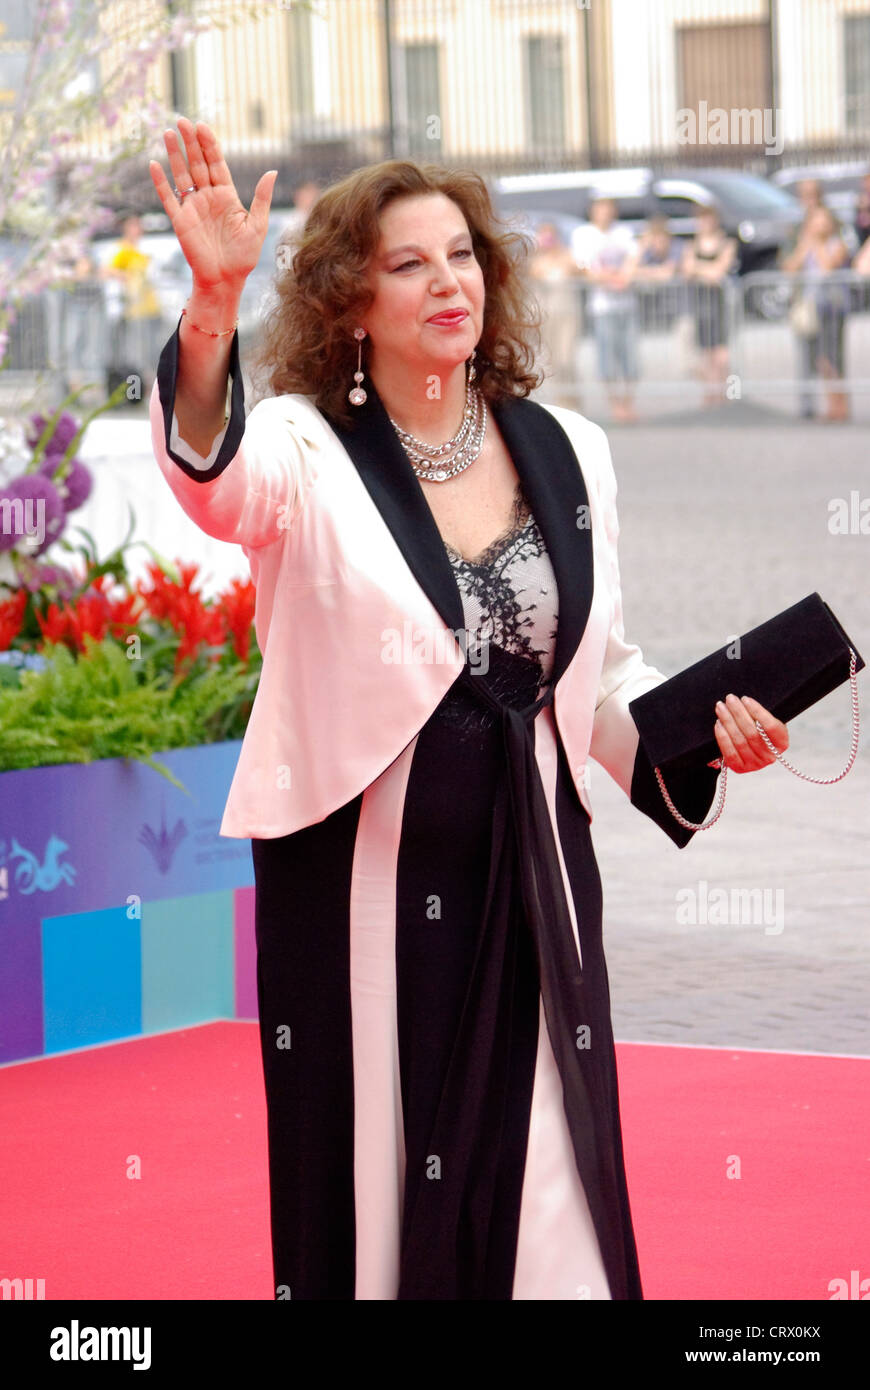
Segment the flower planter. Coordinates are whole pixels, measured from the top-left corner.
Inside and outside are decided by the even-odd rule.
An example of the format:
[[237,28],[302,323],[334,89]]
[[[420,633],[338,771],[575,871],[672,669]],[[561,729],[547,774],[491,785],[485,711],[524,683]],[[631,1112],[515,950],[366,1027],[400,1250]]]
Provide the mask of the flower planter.
[[225,1018],[257,1018],[251,842],[219,837],[219,825],[241,744],[234,741],[168,751],[157,756],[188,789],[188,795],[148,766],[124,758],[0,773],[0,1064]]

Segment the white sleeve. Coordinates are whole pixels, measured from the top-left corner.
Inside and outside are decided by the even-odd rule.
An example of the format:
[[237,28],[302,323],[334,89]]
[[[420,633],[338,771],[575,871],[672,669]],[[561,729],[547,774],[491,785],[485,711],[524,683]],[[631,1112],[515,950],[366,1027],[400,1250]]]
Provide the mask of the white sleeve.
[[216,437],[208,456],[204,457],[193,450],[191,446],[179,436],[177,417],[173,411],[170,439],[170,448],[194,467],[203,470],[210,468],[214,463],[226,433],[228,421]]
[[215,438],[208,456],[204,457],[196,452],[191,445],[180,437],[176,414],[173,409],[169,447],[192,466],[203,471],[211,467],[215,462],[226,433],[229,422],[230,400],[233,380],[229,377],[225,405],[225,422],[223,427]]

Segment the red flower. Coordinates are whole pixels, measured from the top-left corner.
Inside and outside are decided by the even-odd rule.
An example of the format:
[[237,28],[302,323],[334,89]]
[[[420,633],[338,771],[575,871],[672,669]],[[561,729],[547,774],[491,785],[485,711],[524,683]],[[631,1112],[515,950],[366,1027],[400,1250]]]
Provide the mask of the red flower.
[[128,630],[138,625],[138,620],[145,606],[140,594],[135,591],[113,598],[104,591],[109,579],[108,575],[100,575],[92,581],[90,593],[92,597],[97,596],[103,601],[107,628],[112,637],[122,641]]
[[240,661],[247,663],[249,656],[251,632],[254,615],[256,590],[253,580],[243,581],[237,578],[231,582],[230,589],[223,594],[219,602],[221,610],[224,614],[228,630],[232,636],[235,653]]
[[179,561],[178,566],[181,577],[181,587],[189,591],[192,591],[193,581],[199,568],[198,563],[185,564]]
[[89,633],[98,643],[105,637],[108,627],[107,601],[103,595],[87,593],[79,598],[75,604],[65,603],[61,606],[51,602],[45,616],[35,613],[44,640],[53,643],[65,642],[73,651],[82,652],[86,651],[85,636]]
[[172,595],[177,591],[177,587],[168,578],[156,563],[151,562],[146,567],[153,586],[147,590],[142,580],[137,581],[135,588],[141,597],[146,601],[149,613],[159,620],[166,618],[173,603]]
[[117,599],[111,600],[109,604],[109,627],[112,637],[122,641],[127,634],[129,629],[138,626],[138,622],[145,607],[139,594],[133,593]]
[[[207,606],[194,584],[199,568],[199,564],[178,562],[180,582],[175,584],[154,562],[147,567],[152,586],[149,590],[140,582],[137,589],[151,615],[159,620],[168,622],[181,637],[175,658],[176,674],[187,659],[194,659],[201,643],[217,647],[223,646],[226,636],[224,616],[220,609]],[[220,651],[209,657],[212,662],[220,661]]]
[[20,631],[27,603],[28,595],[27,591],[22,588],[17,591],[12,598],[0,603],[0,650],[7,650]]
[[71,635],[78,651],[83,653],[86,649],[84,638],[88,633],[99,643],[106,635],[109,624],[108,601],[101,592],[94,593],[88,592],[80,597],[74,606],[70,606],[69,622]]
[[69,611],[67,603],[61,606],[53,602],[48,605],[45,615],[40,614],[39,609],[35,610],[36,619],[41,631],[44,642],[59,643],[66,640],[69,630]]
[[[207,608],[197,595],[187,594],[179,601],[175,616],[183,636],[176,653],[175,667],[177,672],[186,659],[195,657],[201,643],[217,647],[222,646],[226,636],[224,618],[220,609]],[[214,663],[220,660],[220,652],[214,652],[209,659]]]

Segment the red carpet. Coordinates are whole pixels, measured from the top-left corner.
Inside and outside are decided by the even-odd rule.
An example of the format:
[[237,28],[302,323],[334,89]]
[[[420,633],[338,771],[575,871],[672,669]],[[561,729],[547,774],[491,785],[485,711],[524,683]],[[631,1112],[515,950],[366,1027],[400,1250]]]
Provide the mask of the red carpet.
[[[264,1105],[256,1024],[226,1022],[0,1069],[0,1277],[44,1279],[46,1299],[271,1299]],[[870,1060],[621,1044],[618,1053],[627,1168],[647,1299],[829,1299],[832,1278],[870,1277],[868,1226],[870,1146],[867,1106]],[[730,1156],[738,1156],[741,1177],[726,1177]],[[127,1177],[138,1156],[142,1177]]]
[[[645,1295],[651,1299],[748,1299],[829,1300],[832,1279],[849,1279],[853,1268],[870,1277],[870,1123],[868,1119],[870,1059],[623,1044],[617,1048],[628,1178]],[[739,1157],[741,1177],[728,1179],[729,1155]]]

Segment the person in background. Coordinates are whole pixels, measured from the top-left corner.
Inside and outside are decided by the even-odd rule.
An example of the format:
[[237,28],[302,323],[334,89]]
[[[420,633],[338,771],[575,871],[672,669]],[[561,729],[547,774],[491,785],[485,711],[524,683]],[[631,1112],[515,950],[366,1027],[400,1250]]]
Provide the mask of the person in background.
[[[804,209],[803,217],[780,249],[777,259],[777,268],[785,272],[805,234],[809,217],[818,207],[824,207],[819,181],[814,179],[804,179],[795,186],[795,192]],[[816,345],[810,335],[796,331],[798,366],[800,413],[803,418],[812,418],[815,413],[815,398],[808,383],[818,375],[816,360]]]
[[638,241],[638,266],[635,276],[637,282],[668,280],[674,278],[680,267],[682,253],[679,243],[671,234],[668,228],[668,219],[664,216],[658,215],[649,219],[646,229]]
[[159,298],[149,276],[151,257],[140,248],[142,225],[139,216],[132,215],[123,220],[120,246],[108,266],[103,269],[103,276],[121,281],[123,291],[123,307],[118,329],[118,341],[113,346],[113,357],[123,373],[134,372],[141,377],[143,399],[150,393],[154,379],[153,364],[159,354],[161,344],[162,312]]
[[[836,388],[844,374],[844,333],[849,291],[845,284],[824,281],[849,264],[849,251],[839,232],[837,220],[828,208],[822,204],[810,212],[805,222],[796,249],[783,260],[783,270],[804,275],[806,287],[801,294],[802,303],[807,306],[804,319],[796,318],[793,308],[792,322],[801,344],[801,371],[808,369],[810,376],[821,375],[828,381],[826,422],[842,422],[849,418],[848,394]],[[802,414],[808,418],[813,415],[812,397],[808,405],[804,399]]]
[[553,373],[555,402],[578,410],[580,402],[574,378],[574,351],[581,332],[580,307],[576,281],[581,273],[570,250],[561,239],[554,223],[541,222],[535,232],[536,248],[530,257],[529,270],[536,298],[542,314],[542,336],[544,349]]
[[852,264],[852,268],[856,273],[861,275],[870,276],[870,237],[868,237],[862,245]]
[[795,188],[795,192],[804,209],[804,224],[808,215],[823,203],[820,180],[812,178],[800,180]]
[[633,404],[633,388],[638,379],[637,341],[639,328],[636,293],[631,289],[638,258],[637,240],[628,228],[617,223],[617,205],[612,198],[599,196],[592,199],[589,211],[590,223],[577,229],[572,236],[572,250],[575,261],[593,287],[588,299],[588,311],[592,320],[597,345],[600,377],[606,383],[613,420],[628,423],[637,419]]
[[[801,180],[795,187],[795,193],[803,207],[803,217],[787,239],[779,254],[778,264],[781,269],[785,260],[794,252],[812,214],[820,207],[827,208],[834,220],[837,232],[846,245],[850,258],[857,252],[861,239],[857,224],[853,227],[852,223],[842,221],[828,206],[823,195],[821,182],[816,178]],[[867,176],[866,186],[870,189],[870,176]]]
[[703,403],[705,407],[719,404],[723,398],[723,384],[728,372],[728,306],[724,287],[736,261],[737,242],[724,231],[716,208],[710,205],[699,212],[697,233],[683,253],[681,271],[689,283],[690,304],[695,319],[697,344],[703,355],[702,372],[706,387]]
[[854,223],[854,228],[859,247],[863,247],[870,238],[870,171],[863,176],[861,191],[859,195]]
[[668,328],[678,303],[679,290],[676,286],[668,292],[659,288],[665,282],[673,282],[680,268],[682,251],[679,241],[670,234],[667,217],[658,214],[648,220],[645,230],[638,240],[639,257],[635,277],[639,292],[640,325],[644,332],[656,332]]

